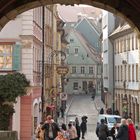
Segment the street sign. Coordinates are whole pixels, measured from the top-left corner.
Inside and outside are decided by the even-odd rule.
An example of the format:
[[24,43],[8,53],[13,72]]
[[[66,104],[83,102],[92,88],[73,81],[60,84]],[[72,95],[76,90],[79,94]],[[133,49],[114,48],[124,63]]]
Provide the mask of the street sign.
[[61,93],[60,95],[60,99],[63,100],[67,100],[67,93]]

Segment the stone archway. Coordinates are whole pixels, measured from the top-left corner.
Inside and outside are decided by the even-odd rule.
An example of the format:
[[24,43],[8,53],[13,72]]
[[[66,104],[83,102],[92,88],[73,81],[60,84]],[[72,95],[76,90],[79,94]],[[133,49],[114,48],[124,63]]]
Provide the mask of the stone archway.
[[23,1],[17,0],[1,0],[0,3],[0,29],[2,29],[5,24],[10,20],[14,19],[17,15],[30,9],[44,5],[59,4],[71,5],[78,4],[85,4],[93,6],[104,9],[117,15],[120,15],[124,17],[127,22],[131,25],[131,27],[139,32],[140,32],[140,21],[139,17],[140,13],[140,5],[139,0],[115,0],[111,1],[107,0],[21,0]]

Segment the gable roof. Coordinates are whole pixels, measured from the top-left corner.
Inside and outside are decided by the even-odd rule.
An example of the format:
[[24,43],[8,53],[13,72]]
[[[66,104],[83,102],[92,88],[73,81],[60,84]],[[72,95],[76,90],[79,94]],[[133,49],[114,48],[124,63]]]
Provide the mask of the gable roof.
[[92,29],[100,36],[100,32],[98,28],[93,19],[89,19],[85,17],[83,19],[78,22],[75,26],[76,29],[82,22],[86,21],[87,23],[91,28]]
[[92,23],[90,22],[85,18],[79,22],[75,27],[76,30],[80,32],[85,39],[89,42],[90,45],[91,43],[91,47],[92,46],[97,50],[99,51],[101,47],[100,44],[100,40],[101,32],[100,34],[96,27],[92,25],[94,24],[90,24]]
[[94,47],[90,45],[88,41],[83,37],[81,33],[74,29],[71,29],[71,33],[72,31],[76,36],[79,41],[82,45],[91,59],[97,63],[100,63],[101,61],[101,54],[99,54],[96,50],[95,48],[94,50]]

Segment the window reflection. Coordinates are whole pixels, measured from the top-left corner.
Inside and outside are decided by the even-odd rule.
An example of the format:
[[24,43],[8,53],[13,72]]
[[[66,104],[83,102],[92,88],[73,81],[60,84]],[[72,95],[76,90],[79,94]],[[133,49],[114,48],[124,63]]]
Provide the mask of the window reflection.
[[0,45],[0,69],[12,69],[12,45]]

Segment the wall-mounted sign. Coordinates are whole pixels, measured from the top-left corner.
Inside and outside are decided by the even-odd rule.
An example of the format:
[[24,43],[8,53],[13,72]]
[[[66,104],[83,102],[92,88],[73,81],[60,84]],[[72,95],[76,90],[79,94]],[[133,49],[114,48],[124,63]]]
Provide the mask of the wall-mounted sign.
[[62,75],[66,75],[69,71],[69,70],[68,66],[66,66],[60,65],[62,66],[57,66],[56,70],[58,74]]

